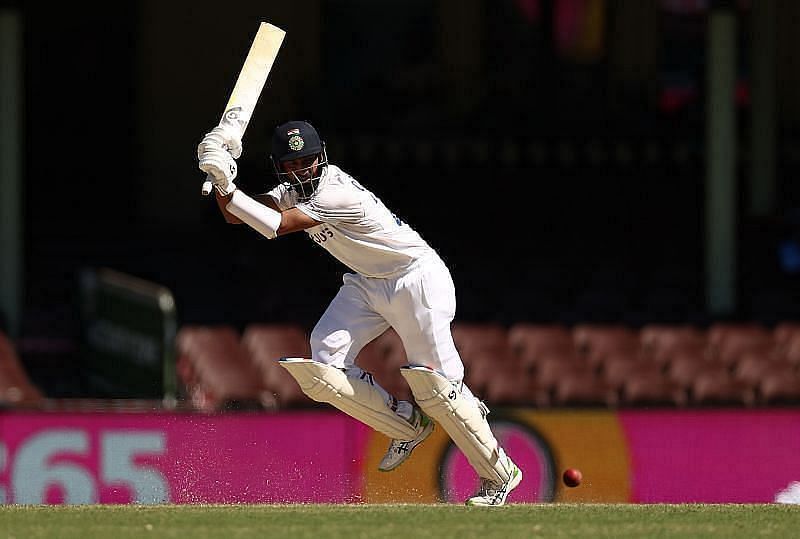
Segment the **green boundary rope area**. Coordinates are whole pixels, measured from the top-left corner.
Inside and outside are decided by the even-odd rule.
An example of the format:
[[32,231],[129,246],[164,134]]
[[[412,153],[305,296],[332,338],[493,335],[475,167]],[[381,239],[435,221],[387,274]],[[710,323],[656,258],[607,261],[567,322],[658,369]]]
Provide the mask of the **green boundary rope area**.
[[796,537],[800,526],[800,506],[771,504],[745,505],[523,504],[494,508],[481,508],[442,504],[438,505],[190,505],[124,506],[102,505],[70,506],[0,506],[0,539],[61,538],[93,539],[160,538],[220,538],[229,539],[254,537],[287,538],[401,538],[420,537],[424,539],[464,538],[503,539],[546,537],[585,538],[709,538]]

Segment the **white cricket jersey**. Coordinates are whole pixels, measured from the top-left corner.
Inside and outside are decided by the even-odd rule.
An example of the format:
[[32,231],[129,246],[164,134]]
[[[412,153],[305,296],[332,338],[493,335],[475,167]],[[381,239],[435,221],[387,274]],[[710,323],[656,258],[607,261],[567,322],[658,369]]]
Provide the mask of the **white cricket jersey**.
[[297,202],[297,194],[286,184],[280,184],[268,193],[282,211],[294,207],[321,223],[305,231],[314,241],[355,272],[370,277],[391,277],[400,274],[418,260],[436,254],[418,233],[388,210],[381,200],[352,177],[334,165],[328,165],[313,196],[307,202]]

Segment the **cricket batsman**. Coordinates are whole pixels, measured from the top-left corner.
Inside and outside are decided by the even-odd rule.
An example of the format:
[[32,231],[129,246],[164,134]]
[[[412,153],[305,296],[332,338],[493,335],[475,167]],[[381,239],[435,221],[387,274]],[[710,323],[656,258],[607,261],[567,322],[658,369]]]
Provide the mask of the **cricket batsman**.
[[[393,214],[370,190],[340,168],[328,162],[325,146],[314,126],[304,121],[289,121],[274,129],[270,159],[279,184],[266,194],[250,198],[234,184],[242,144],[235,133],[219,126],[206,135],[198,147],[199,168],[212,177],[217,201],[228,223],[245,223],[269,239],[303,230],[309,238],[353,271],[344,275],[342,285],[310,335],[311,359],[285,358],[280,361],[311,399],[330,404],[392,439],[378,469],[385,471],[395,470],[431,433],[437,422],[464,454],[480,478],[480,489],[465,504],[480,506],[501,506],[522,480],[522,472],[500,446],[487,421],[488,408],[463,384],[464,367],[449,330],[457,308],[451,273],[438,255],[414,229]],[[401,338],[410,363],[400,369],[417,402],[399,401],[376,383],[372,376],[354,364],[361,349],[392,326]]]

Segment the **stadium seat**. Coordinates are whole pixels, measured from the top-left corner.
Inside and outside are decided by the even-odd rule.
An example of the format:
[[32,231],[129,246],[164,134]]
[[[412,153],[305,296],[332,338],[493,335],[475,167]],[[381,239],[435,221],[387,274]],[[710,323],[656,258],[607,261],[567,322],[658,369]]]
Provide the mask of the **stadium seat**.
[[758,403],[763,406],[800,405],[800,377],[796,371],[788,372],[778,370],[772,371],[770,370],[763,374],[757,387],[758,391]]
[[411,391],[400,372],[400,368],[409,362],[401,339],[394,329],[390,328],[380,336],[366,345],[357,356],[356,364],[365,371],[370,372],[378,383],[391,394],[401,400],[410,400],[412,396]]
[[792,335],[783,343],[779,345],[776,345],[777,349],[777,354],[788,361],[800,365],[800,336],[796,335]]
[[547,407],[550,403],[550,396],[549,391],[539,388],[536,384],[532,369],[528,368],[518,361],[506,361],[495,367],[485,386],[485,401],[490,405]]
[[516,385],[516,380],[505,380],[504,378],[512,376],[518,373],[523,374],[522,367],[511,354],[508,349],[499,349],[491,351],[486,350],[473,353],[468,363],[464,364],[465,374],[464,381],[476,396],[489,400],[490,388],[494,383],[496,389],[505,387],[502,391],[506,392],[510,390],[506,386],[510,383]]
[[508,332],[504,327],[497,324],[487,324],[459,322],[451,324],[452,337],[465,365],[469,364],[474,356],[482,352],[498,352],[504,355],[508,350]]
[[578,352],[585,357],[589,364],[596,366],[612,354],[639,352],[641,350],[638,336],[636,332],[627,326],[611,325],[578,324],[572,328],[573,341]]
[[783,346],[795,337],[800,338],[800,322],[781,322],[775,326],[772,332],[773,338],[777,346]]
[[662,364],[667,362],[678,353],[684,351],[700,351],[705,349],[706,339],[703,331],[695,327],[687,325],[664,325],[650,324],[642,327],[639,333],[643,354],[653,361]]
[[733,365],[741,359],[744,354],[751,353],[760,353],[766,355],[772,355],[776,353],[777,349],[771,333],[765,330],[757,330],[740,332],[734,331],[727,334],[720,340],[716,346],[709,345],[709,352],[711,356],[728,365]]
[[771,332],[762,325],[754,323],[719,323],[711,324],[707,331],[707,349],[711,358],[717,359],[727,364],[734,364],[743,353],[751,350],[762,350],[772,345],[773,341]]
[[738,406],[749,407],[755,405],[755,388],[748,384],[732,378],[726,370],[706,370],[698,373],[690,389],[690,403],[694,406],[706,407],[711,406]]
[[44,397],[41,391],[30,380],[9,338],[4,334],[0,332],[0,406],[27,407],[38,407],[44,402]]
[[613,389],[608,387],[600,377],[591,371],[581,371],[559,379],[553,391],[552,405],[562,407],[612,407],[618,405],[618,395]]
[[666,365],[666,374],[668,378],[682,387],[686,388],[690,388],[699,374],[705,371],[709,371],[720,377],[726,377],[728,373],[727,367],[717,362],[707,359],[703,353],[694,351],[687,351],[676,354]]
[[658,406],[681,407],[686,405],[688,401],[687,391],[682,387],[657,371],[647,371],[637,373],[625,380],[620,389],[620,405],[633,407],[650,406]]
[[535,364],[535,368],[531,371],[534,387],[552,391],[560,380],[566,377],[577,375],[584,372],[594,373],[593,369],[588,365],[585,359],[575,353],[564,355],[555,355],[545,356]]
[[575,347],[569,329],[561,325],[540,325],[525,323],[519,323],[510,327],[508,331],[508,343],[514,356],[524,365],[530,365],[540,359],[545,355],[554,354],[565,354],[574,353]]
[[765,374],[779,371],[788,374],[793,374],[796,370],[798,366],[784,359],[774,357],[772,354],[759,352],[748,352],[743,355],[733,368],[733,376],[736,379],[754,386],[758,385]]
[[662,376],[662,366],[656,363],[649,361],[643,359],[637,355],[626,355],[622,354],[608,357],[602,365],[601,370],[602,377],[608,385],[616,390],[620,390],[627,380],[636,377],[642,377],[650,375]]
[[751,322],[715,322],[710,325],[706,331],[708,341],[711,346],[716,346],[723,340],[732,334],[743,334],[753,336],[761,336],[770,333],[768,329],[759,323]]
[[274,406],[274,401],[264,386],[259,372],[242,346],[237,331],[229,326],[183,326],[176,335],[177,371],[195,408],[206,411],[212,411],[229,408],[261,408]]
[[311,358],[309,335],[299,326],[288,324],[250,324],[244,330],[242,337],[242,345],[249,355],[254,365],[258,368],[260,377],[264,385],[275,397],[280,407],[314,407],[318,404],[306,396],[302,391],[294,378],[278,363],[279,359],[286,357],[294,357]]

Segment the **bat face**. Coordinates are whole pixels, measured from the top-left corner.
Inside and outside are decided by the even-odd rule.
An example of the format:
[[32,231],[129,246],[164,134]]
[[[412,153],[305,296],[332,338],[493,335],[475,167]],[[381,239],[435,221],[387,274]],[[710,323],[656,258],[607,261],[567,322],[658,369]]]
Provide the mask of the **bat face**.
[[262,22],[252,44],[222,116],[221,122],[239,126],[243,135],[248,124],[258,99],[276,58],[286,33],[279,28],[267,23]]
[[[268,23],[262,22],[254,39],[224,111],[221,118],[220,123],[234,128],[238,131],[240,137],[244,135],[256,104],[276,58],[286,33],[279,28]],[[210,192],[213,186],[208,177],[202,187],[202,193],[207,196]]]

